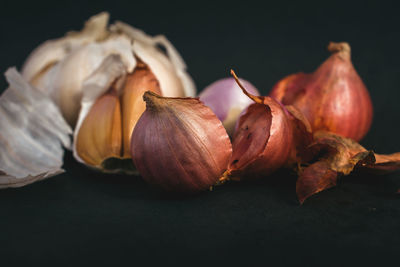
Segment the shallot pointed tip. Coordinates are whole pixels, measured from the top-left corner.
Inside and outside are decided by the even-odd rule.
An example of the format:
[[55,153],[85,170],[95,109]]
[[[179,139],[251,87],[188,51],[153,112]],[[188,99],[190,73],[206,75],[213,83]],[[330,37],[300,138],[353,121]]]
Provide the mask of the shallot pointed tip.
[[159,100],[163,98],[162,96],[152,91],[148,90],[143,95],[143,101],[146,102],[146,109],[155,111],[159,109],[157,107],[160,101]]
[[236,82],[246,96],[247,96],[255,102],[261,104],[263,103],[263,99],[260,97],[250,94],[241,83],[238,77],[232,68],[230,72],[234,78]]
[[349,44],[350,43],[344,42],[330,42],[327,48],[329,52],[334,53],[341,53],[347,55],[349,59],[351,55],[351,48]]

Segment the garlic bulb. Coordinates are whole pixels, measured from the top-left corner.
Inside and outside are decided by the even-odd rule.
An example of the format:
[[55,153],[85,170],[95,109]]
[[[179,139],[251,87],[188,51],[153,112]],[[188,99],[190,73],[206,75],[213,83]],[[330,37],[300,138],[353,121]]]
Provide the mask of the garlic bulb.
[[[68,33],[62,38],[46,41],[33,51],[24,64],[20,75],[15,69],[9,70],[6,75],[11,87],[0,98],[0,188],[20,186],[61,173],[63,153],[62,147],[71,148],[70,133],[74,138],[72,148],[75,158],[86,165],[105,171],[133,171],[130,147],[131,133],[145,106],[141,96],[143,92],[150,90],[162,95],[175,97],[194,96],[196,90],[192,80],[186,71],[186,65],[172,44],[162,35],[152,37],[139,30],[121,22],[108,26],[109,13],[103,12],[89,19],[81,31]],[[108,158],[120,160],[122,164],[109,166]],[[108,116],[109,108],[122,113]],[[85,150],[90,150],[87,155],[94,158],[94,162],[83,155]],[[166,53],[162,51],[158,46],[164,46]],[[105,114],[100,120],[96,114]],[[106,95],[113,89],[115,94]],[[96,152],[102,144],[101,153]],[[81,135],[81,142],[77,141]]]

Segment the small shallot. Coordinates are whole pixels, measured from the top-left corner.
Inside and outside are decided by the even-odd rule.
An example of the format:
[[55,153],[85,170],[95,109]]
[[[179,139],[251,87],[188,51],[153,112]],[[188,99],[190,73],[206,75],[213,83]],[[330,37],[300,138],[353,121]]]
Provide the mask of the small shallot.
[[238,127],[233,138],[233,151],[232,158],[228,167],[228,175],[234,178],[250,175],[255,176],[265,176],[282,167],[287,163],[291,154],[293,143],[292,127],[286,109],[278,102],[270,97],[265,97],[255,96],[246,91],[233,71],[231,72],[246,96],[248,96],[254,103],[248,107],[245,113],[240,117]]
[[358,141],[362,139],[368,131],[372,122],[373,111],[371,99],[365,85],[357,73],[351,61],[350,52],[350,47],[348,43],[329,43],[328,49],[332,54],[316,71],[310,74],[300,73],[289,75],[277,83],[269,95],[285,105],[292,105],[299,109],[309,121],[314,131],[321,130],[333,132],[352,139]]
[[132,134],[131,149],[134,153],[133,162],[140,173],[147,182],[160,187],[167,191],[187,193],[192,193],[208,189],[218,181],[225,171],[232,154],[232,149],[229,137],[221,122],[209,108],[196,98],[177,98],[163,97],[148,90],[143,96],[147,108],[140,118]]

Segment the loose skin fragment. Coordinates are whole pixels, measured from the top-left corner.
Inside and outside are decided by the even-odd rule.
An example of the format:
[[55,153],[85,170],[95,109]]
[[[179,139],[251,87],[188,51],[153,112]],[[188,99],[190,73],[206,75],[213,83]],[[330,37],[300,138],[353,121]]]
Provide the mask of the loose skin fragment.
[[296,191],[301,204],[309,197],[317,193],[336,185],[338,177],[349,174],[356,169],[377,174],[385,174],[400,169],[400,153],[396,153],[387,155],[376,154],[372,151],[369,151],[353,140],[336,134],[323,131],[314,132],[314,140],[303,155],[303,163],[314,162],[304,168],[299,169],[299,176],[296,186]]
[[9,68],[5,74],[10,87],[0,96],[0,188],[15,187],[23,186],[58,174],[64,171],[62,168],[64,151],[63,147],[70,148],[70,139],[71,129],[63,118],[59,109],[48,96],[33,87],[22,78],[15,68]]
[[285,106],[287,111],[289,120],[292,127],[293,137],[293,144],[291,154],[287,163],[286,162],[286,167],[291,168],[294,166],[298,166],[301,162],[308,147],[313,141],[313,135],[311,127],[307,119],[298,109],[293,106]]
[[324,161],[320,161],[315,163],[304,169],[299,178],[296,185],[296,190],[300,205],[309,197],[319,192],[330,188],[336,186],[337,182],[338,173],[330,168],[328,162]]

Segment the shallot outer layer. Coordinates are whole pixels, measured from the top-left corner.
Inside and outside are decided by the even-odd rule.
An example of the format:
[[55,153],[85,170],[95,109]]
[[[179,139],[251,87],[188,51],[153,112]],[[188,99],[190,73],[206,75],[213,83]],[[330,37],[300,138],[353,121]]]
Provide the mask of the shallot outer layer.
[[131,151],[135,151],[134,164],[144,179],[148,182],[169,191],[189,193],[205,190],[216,183],[225,171],[232,153],[232,147],[228,136],[221,122],[209,108],[196,98],[168,98],[159,96],[151,92],[146,92],[143,98],[146,102],[146,110],[139,120],[132,134]]
[[260,176],[268,175],[283,166],[288,160],[293,144],[292,128],[285,108],[275,100],[269,97],[255,97],[261,102],[252,104],[242,116],[239,121],[239,126],[234,136],[233,143],[233,151],[232,158],[228,167],[228,171],[232,177],[239,176],[245,176],[248,174]]
[[285,105],[293,105],[301,111],[309,121],[314,131],[321,130],[329,131],[357,141],[361,140],[368,131],[372,123],[373,109],[371,100],[368,92],[363,82],[354,68],[350,58],[350,46],[346,43],[330,43],[328,49],[332,54],[316,71],[310,74],[300,73],[289,75],[277,83],[273,88],[269,95]]

